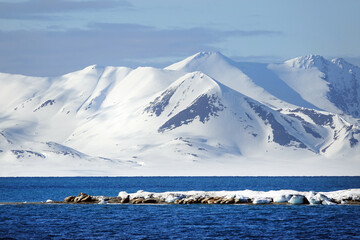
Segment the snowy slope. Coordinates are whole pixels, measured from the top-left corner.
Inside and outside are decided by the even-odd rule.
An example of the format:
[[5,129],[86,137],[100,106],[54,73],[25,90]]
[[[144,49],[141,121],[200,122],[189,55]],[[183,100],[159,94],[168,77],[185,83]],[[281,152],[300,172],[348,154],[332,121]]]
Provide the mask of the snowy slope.
[[[343,96],[339,93],[358,82],[355,74],[354,83],[347,83],[347,75],[336,68],[327,71],[326,85],[317,64],[290,64],[291,60],[282,64],[268,66],[254,63],[237,63],[216,52],[202,52],[164,69],[146,67],[136,68],[90,66],[82,70],[54,78],[39,78],[7,74],[0,74],[0,82],[2,89],[0,96],[0,176],[19,175],[260,175],[359,175],[360,131],[356,109],[357,90]],[[319,92],[306,95],[305,87],[309,76],[320,76],[319,82],[312,85]],[[348,67],[355,68],[341,60],[327,63],[340,66],[348,72]],[[342,96],[341,104],[328,92],[333,88]],[[305,83],[296,85],[298,80]],[[295,71],[299,74],[297,82]]]
[[304,107],[315,107],[302,98],[286,84],[273,73],[260,64],[244,63],[237,63],[218,52],[200,52],[184,60],[166,67],[165,69],[188,72],[200,71],[229,87],[262,103],[271,106],[280,108],[285,107],[301,106]]
[[308,56],[295,58],[287,61],[282,64],[272,64],[268,67],[275,72],[278,76],[305,99],[317,107],[323,110],[341,114],[351,115],[352,117],[359,118],[360,116],[360,68],[351,64],[340,58],[329,61],[322,57],[317,55],[310,55]]

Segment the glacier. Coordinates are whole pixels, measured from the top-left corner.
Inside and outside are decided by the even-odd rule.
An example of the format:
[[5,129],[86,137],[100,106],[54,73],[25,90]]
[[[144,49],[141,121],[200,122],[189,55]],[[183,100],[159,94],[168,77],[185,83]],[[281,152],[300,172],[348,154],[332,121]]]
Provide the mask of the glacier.
[[130,68],[92,65],[81,70],[56,77],[37,77],[0,73],[1,92],[0,97],[0,176],[137,176],[222,175],[245,176],[275,175],[279,176],[300,175],[360,175],[360,69],[342,59],[329,60],[317,55],[303,56],[280,63],[265,64],[236,62],[218,52],[201,52],[162,69],[147,67]]

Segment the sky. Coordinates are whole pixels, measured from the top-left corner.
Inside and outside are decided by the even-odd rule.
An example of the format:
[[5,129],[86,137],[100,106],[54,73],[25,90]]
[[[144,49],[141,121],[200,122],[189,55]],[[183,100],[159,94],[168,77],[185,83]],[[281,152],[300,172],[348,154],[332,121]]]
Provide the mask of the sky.
[[13,73],[35,76],[56,76],[81,69],[89,65],[138,67],[145,66],[164,67],[201,51],[218,51],[236,61],[271,62],[279,62],[296,57],[311,54],[318,54],[328,58],[341,57],[356,65],[360,65],[360,0],[303,0],[299,1],[281,0],[123,0],[0,0],[0,72]]

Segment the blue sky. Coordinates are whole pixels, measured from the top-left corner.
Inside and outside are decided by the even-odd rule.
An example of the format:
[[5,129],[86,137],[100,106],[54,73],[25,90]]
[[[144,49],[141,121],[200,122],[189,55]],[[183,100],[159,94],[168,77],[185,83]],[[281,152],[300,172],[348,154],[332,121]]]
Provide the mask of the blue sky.
[[201,51],[216,50],[237,61],[278,62],[295,57],[310,54],[318,54],[327,58],[342,57],[354,64],[360,65],[360,1],[356,0],[335,1],[331,0],[304,0],[300,1],[282,0],[165,0],[10,0],[0,0],[0,72],[17,73],[38,76],[54,76],[77,70],[92,64],[135,67],[140,66],[149,66],[162,67]]

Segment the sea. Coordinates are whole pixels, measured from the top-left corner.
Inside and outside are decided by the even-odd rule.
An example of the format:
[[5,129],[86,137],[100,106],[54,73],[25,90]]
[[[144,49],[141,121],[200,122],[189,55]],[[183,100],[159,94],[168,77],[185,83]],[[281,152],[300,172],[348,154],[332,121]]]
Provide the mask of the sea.
[[[338,205],[334,206],[314,205],[209,205],[197,204],[187,205],[165,204],[153,205],[107,204],[103,205],[95,204],[84,205],[48,204],[24,204],[18,205],[0,204],[0,239],[360,239],[360,205]],[[9,178],[0,178],[0,202],[39,202],[48,200],[61,201],[67,196],[76,195],[82,192],[92,195],[117,196],[120,191],[131,193],[141,190],[152,192],[179,191],[199,190],[200,191],[243,190],[247,189],[259,191],[281,190],[288,189],[300,191],[332,191],[356,188],[360,188],[360,177],[25,177]]]

